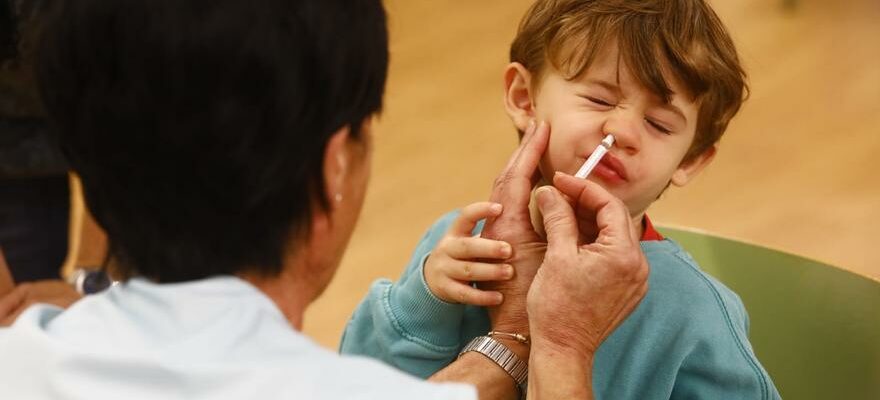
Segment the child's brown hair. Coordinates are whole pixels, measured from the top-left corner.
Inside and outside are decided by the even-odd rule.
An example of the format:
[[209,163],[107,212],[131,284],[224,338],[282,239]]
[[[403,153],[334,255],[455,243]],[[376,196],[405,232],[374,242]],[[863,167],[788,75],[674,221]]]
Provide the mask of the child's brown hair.
[[697,102],[699,109],[695,138],[683,161],[688,162],[714,145],[719,139],[747,96],[746,75],[740,64],[734,44],[718,16],[704,0],[537,0],[522,19],[510,51],[510,60],[521,64],[533,74],[533,87],[537,85],[547,68],[547,62],[567,79],[577,78],[585,72],[606,44],[616,42],[622,59],[629,67],[636,80],[646,88],[668,102],[673,93],[663,73],[668,72],[683,85],[691,99]]

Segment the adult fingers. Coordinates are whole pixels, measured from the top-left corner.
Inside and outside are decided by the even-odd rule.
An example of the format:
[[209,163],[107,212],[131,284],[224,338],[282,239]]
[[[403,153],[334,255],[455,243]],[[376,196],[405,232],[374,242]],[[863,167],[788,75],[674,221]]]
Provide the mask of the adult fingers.
[[548,254],[559,254],[563,256],[576,253],[578,236],[577,223],[573,210],[558,191],[554,188],[545,186],[538,189],[536,193],[538,205],[543,217],[544,225],[547,236],[548,250]]
[[637,234],[633,228],[629,211],[623,202],[596,183],[559,172],[553,178],[554,185],[560,192],[574,199],[580,213],[588,213],[596,216],[596,223],[599,233],[597,240],[603,239],[626,238],[638,243]]
[[537,128],[537,124],[534,120],[530,120],[526,130],[519,144],[512,154],[507,163],[502,171],[505,172],[510,170],[516,162],[523,149],[531,139],[535,132]]
[[538,164],[546,149],[549,140],[550,128],[548,123],[542,121],[535,130],[532,136],[523,141],[522,150],[512,166],[510,170],[514,176],[523,178],[531,181],[537,170]]
[[506,205],[511,204],[528,204],[528,194],[533,186],[532,182],[538,171],[538,163],[546,149],[549,137],[549,125],[545,122],[541,122],[532,134],[526,136],[511,158],[508,164],[502,172],[496,179],[493,186],[492,200]]

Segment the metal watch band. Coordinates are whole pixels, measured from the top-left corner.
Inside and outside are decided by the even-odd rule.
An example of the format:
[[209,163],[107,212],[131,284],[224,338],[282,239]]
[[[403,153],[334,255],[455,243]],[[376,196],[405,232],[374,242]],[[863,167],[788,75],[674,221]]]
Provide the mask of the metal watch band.
[[497,364],[503,369],[516,381],[517,385],[521,387],[526,382],[528,375],[528,364],[521,359],[503,344],[488,336],[478,336],[469,342],[459,353],[459,357],[463,354],[473,351],[480,353],[490,359]]

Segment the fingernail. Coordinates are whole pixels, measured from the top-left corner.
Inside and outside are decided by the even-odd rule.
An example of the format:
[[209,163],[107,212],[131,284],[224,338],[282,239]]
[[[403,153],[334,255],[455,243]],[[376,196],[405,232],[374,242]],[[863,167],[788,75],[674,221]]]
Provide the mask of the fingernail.
[[534,130],[536,123],[534,119],[530,119],[527,127],[527,131],[529,131]]
[[572,176],[571,175],[565,172],[561,171],[555,171],[553,180],[555,181],[556,179],[568,176]]
[[501,256],[505,258],[509,258],[511,256],[512,250],[509,244],[503,244],[500,251],[501,252]]
[[501,304],[503,301],[503,296],[501,293],[497,293],[495,297],[496,300],[496,304]]
[[539,207],[544,207],[550,205],[553,200],[552,197],[553,197],[548,187],[541,187],[536,190],[536,196],[538,203]]
[[506,265],[503,270],[503,276],[505,279],[509,279],[513,277],[514,271],[512,266],[508,265]]

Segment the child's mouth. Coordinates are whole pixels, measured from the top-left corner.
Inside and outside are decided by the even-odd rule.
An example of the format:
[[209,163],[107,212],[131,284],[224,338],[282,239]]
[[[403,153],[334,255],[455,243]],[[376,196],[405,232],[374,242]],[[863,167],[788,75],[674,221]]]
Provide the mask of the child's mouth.
[[628,179],[626,168],[613,154],[609,153],[600,161],[592,173],[608,184],[620,184],[626,182]]

